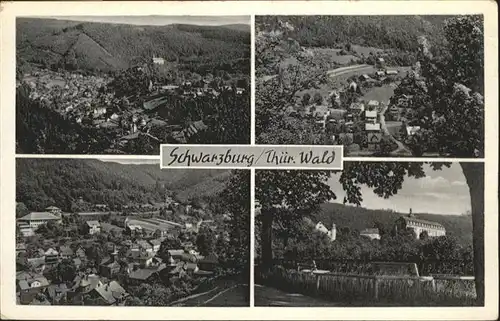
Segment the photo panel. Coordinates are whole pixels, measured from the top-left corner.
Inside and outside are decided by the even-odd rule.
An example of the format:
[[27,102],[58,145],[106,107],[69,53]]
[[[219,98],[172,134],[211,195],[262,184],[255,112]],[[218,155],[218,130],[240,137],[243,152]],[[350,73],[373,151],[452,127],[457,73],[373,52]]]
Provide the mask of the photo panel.
[[159,169],[158,160],[136,159],[89,159],[17,158],[16,163],[16,300],[18,305],[150,306],[197,307],[249,307],[250,289],[250,170]]
[[414,15],[272,16],[255,16],[255,68],[256,72],[255,127],[257,144],[343,145],[346,157],[429,157],[484,158],[484,24],[482,15]]
[[17,17],[16,25],[16,154],[119,154],[138,155],[159,154],[159,145],[163,143],[200,144],[250,144],[250,16],[60,16],[56,17]]
[[484,306],[484,215],[494,213],[484,213],[484,163],[346,162],[343,171],[256,171],[255,184],[255,277],[254,292],[255,306],[294,307],[415,307]]

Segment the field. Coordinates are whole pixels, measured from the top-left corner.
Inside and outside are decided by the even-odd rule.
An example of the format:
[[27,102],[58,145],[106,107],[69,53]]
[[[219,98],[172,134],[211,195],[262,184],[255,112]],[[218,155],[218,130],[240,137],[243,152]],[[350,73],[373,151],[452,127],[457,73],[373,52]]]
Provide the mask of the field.
[[318,55],[326,56],[328,59],[335,63],[342,65],[348,64],[351,60],[356,60],[359,58],[358,57],[351,55],[338,55],[338,53],[343,49],[329,48],[309,48],[313,53],[315,56]]
[[384,49],[377,48],[373,47],[369,47],[358,45],[354,45],[354,43],[351,47],[352,51],[356,52],[359,55],[361,55],[368,56],[372,51],[374,54],[379,53],[383,53],[384,51]]
[[374,87],[372,88],[363,95],[361,99],[367,101],[372,100],[376,100],[380,102],[387,103],[387,105],[394,92],[395,86],[391,85],[385,85],[381,87]]

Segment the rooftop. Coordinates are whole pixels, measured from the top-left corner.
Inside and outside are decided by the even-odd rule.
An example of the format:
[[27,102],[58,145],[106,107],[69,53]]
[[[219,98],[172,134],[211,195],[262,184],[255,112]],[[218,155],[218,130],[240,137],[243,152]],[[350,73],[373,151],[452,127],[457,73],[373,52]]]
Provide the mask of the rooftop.
[[46,220],[59,220],[61,219],[57,216],[51,213],[47,212],[31,212],[31,213],[24,216],[18,219],[19,220],[27,221]]
[[102,284],[96,287],[95,289],[100,296],[109,304],[114,304],[117,300],[125,297],[129,295],[128,294],[125,290],[119,283],[115,281],[111,281],[111,282],[106,284]]
[[365,229],[360,233],[361,235],[366,234],[379,234],[379,232],[378,228],[369,228]]
[[89,221],[86,221],[86,224],[91,227],[96,226],[100,226],[100,225],[99,221],[93,220]]
[[403,216],[401,218],[403,219],[407,222],[419,223],[431,225],[444,229],[444,226],[441,224],[436,222],[420,219],[413,217]]

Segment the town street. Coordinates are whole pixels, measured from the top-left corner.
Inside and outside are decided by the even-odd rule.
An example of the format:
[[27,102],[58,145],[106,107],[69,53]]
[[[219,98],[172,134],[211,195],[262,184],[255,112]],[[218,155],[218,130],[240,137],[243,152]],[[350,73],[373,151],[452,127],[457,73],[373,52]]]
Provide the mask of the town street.
[[380,116],[380,120],[381,128],[385,136],[389,137],[398,147],[397,149],[391,152],[392,153],[390,154],[402,156],[400,155],[406,155],[411,156],[411,152],[403,143],[396,139],[392,135],[389,131],[386,124],[385,119],[385,113],[389,106],[384,104],[383,108],[380,112],[379,114]]

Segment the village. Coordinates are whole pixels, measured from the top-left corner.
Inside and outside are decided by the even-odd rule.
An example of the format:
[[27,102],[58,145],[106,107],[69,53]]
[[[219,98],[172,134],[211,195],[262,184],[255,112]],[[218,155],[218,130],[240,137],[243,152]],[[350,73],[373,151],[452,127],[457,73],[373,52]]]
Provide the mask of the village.
[[[408,68],[392,67],[387,66],[383,57],[379,57],[375,66],[362,65],[338,68],[339,72],[351,74],[344,85],[339,84],[331,91],[331,85],[325,84],[316,89],[306,90],[300,93],[301,98],[295,106],[288,109],[287,113],[288,117],[298,117],[311,119],[317,128],[321,130],[327,137],[327,144],[343,145],[347,154],[354,156],[362,156],[375,155],[380,153],[401,155],[409,152],[403,142],[406,137],[414,135],[421,128],[412,125],[413,106],[408,105],[412,95],[402,95],[393,99],[394,92],[401,80],[409,74],[418,77],[417,67]],[[335,76],[332,71],[328,76],[333,80]],[[364,70],[371,70],[371,73],[365,73]]]
[[246,82],[234,79],[223,80],[212,75],[201,76],[194,74],[168,81],[163,77],[150,76],[159,70],[169,68],[164,58],[152,57],[148,63],[138,64],[119,76],[130,82],[131,89],[121,83],[112,88],[116,79],[107,74],[80,73],[67,71],[56,71],[40,68],[25,74],[17,82],[17,87],[25,86],[29,87],[29,98],[57,112],[70,122],[83,127],[99,129],[112,139],[106,150],[107,154],[125,153],[128,144],[142,137],[156,143],[187,143],[192,136],[208,129],[211,124],[209,120],[217,111],[210,107],[222,93],[235,97],[242,96],[248,88],[236,87]]
[[217,274],[218,264],[218,255],[211,250],[203,256],[197,246],[197,236],[205,229],[214,231],[218,224],[212,220],[193,220],[193,215],[202,210],[187,204],[181,204],[167,198],[165,203],[126,205],[122,213],[110,211],[106,204],[90,204],[93,211],[88,212],[66,213],[56,206],[50,206],[42,212],[32,212],[17,219],[16,266],[17,264],[16,287],[18,304],[57,305],[126,305],[135,295],[130,290],[143,284],[161,284],[167,287],[180,279],[189,278],[194,283],[201,282]]

